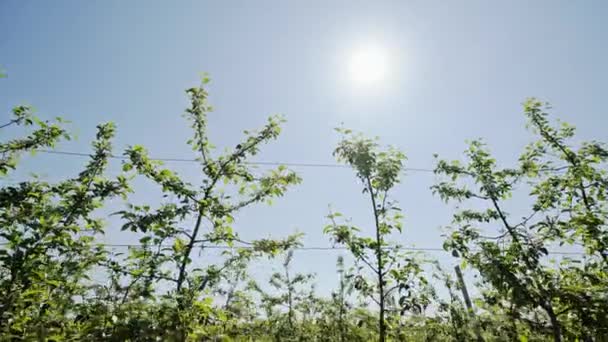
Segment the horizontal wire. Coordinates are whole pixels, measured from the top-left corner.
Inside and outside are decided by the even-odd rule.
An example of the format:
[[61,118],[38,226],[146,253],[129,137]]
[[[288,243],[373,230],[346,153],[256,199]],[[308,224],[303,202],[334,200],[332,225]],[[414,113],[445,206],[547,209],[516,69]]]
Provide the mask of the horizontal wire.
[[[303,247],[296,247],[291,249],[298,251],[339,251],[348,250],[348,247],[332,247],[310,246],[305,246]],[[438,252],[448,252],[442,248],[420,247],[395,247],[396,250],[413,251]],[[217,245],[205,245],[199,247],[211,249],[222,249],[227,250],[240,248],[247,249],[254,249],[254,246],[239,246]],[[123,247],[138,248],[143,246],[140,244],[102,244],[102,246],[109,247]],[[563,255],[584,255],[584,253],[580,252],[549,251],[548,254]],[[172,245],[161,245],[165,247],[172,247]],[[389,247],[388,249],[394,249]]]
[[[305,246],[301,247],[295,247],[290,249],[296,250],[309,251],[331,251],[348,250],[348,247],[334,247],[312,246]],[[204,245],[202,246],[198,245],[203,248],[214,249],[236,249],[240,248],[245,249],[253,249],[257,247],[251,246],[237,245],[233,246],[225,245]],[[406,247],[395,247],[399,250],[420,251],[446,251],[440,248],[428,248]],[[143,246],[140,244],[101,244],[102,246],[111,247],[129,247],[138,248]],[[168,244],[164,244],[163,247],[172,247],[172,245]]]
[[[304,246],[300,247],[296,247],[290,249],[300,251],[339,251],[348,250],[348,247],[334,247],[312,246]],[[228,250],[241,248],[242,249],[254,249],[256,246],[244,245],[236,245],[232,246],[226,245],[199,245],[196,247],[200,247],[204,249],[217,249]],[[440,252],[446,252],[443,248],[421,247],[395,247],[393,248],[399,250],[410,251]],[[112,248],[140,248],[144,246],[141,244],[116,244],[98,243],[97,246]],[[547,254],[564,255],[584,255],[584,253],[580,252],[550,251]],[[162,244],[161,247],[174,247],[170,244]],[[5,246],[9,244],[5,242],[0,244],[0,246]],[[393,249],[389,247],[388,249]]]
[[[256,162],[246,162],[246,164],[253,165],[258,165],[275,166],[282,165],[294,167],[313,167],[336,168],[352,168],[348,165],[334,164],[312,163],[290,163],[258,161]],[[48,150],[39,150],[38,152],[49,154],[84,157],[90,157],[90,154],[77,152]],[[309,251],[326,251],[347,250],[346,247],[311,247],[301,247],[293,248],[294,250]],[[195,159],[177,158],[150,158],[150,160],[169,162],[199,162]],[[217,245],[206,245],[200,247],[211,249],[230,249],[241,248],[250,249],[254,246],[239,246]],[[405,247],[399,247],[400,250],[419,251],[442,252],[446,252],[443,248],[427,248]],[[144,246],[140,244],[98,244],[107,247],[113,247],[120,248],[128,247],[136,248]],[[585,253],[577,252],[570,252],[550,251],[549,254],[564,255],[582,255]],[[405,171],[424,172],[434,173],[434,170],[422,168],[404,168]],[[111,155],[110,159],[127,160],[128,157]],[[6,243],[0,243],[0,247],[8,244]],[[165,245],[165,247],[171,247],[171,245]]]
[[[257,161],[255,162],[246,162],[244,164],[266,166],[277,166],[282,165],[294,167],[311,167],[334,168],[352,168],[348,165],[337,164],[319,163],[280,162],[262,161]],[[77,152],[65,151],[43,150],[39,150],[38,152],[49,154],[85,157],[90,157],[90,154]],[[169,162],[198,162],[198,159],[174,158],[150,158],[150,160]],[[405,171],[424,172],[432,173],[435,170],[422,168],[404,168]],[[127,160],[128,157],[112,155],[109,158],[121,160]]]

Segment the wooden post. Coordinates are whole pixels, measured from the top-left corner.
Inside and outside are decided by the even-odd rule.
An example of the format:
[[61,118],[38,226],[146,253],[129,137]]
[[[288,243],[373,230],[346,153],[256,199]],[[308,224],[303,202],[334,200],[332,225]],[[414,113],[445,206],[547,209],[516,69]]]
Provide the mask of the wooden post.
[[[475,313],[473,309],[472,303],[460,268],[457,264],[454,268],[458,281],[460,287],[462,292],[467,310],[472,318],[475,318]],[[475,329],[478,341],[483,342],[484,340],[481,334],[478,323],[474,321]]]
[[473,310],[472,303],[469,296],[460,267],[457,264],[454,269],[455,269],[456,275],[458,279],[458,282],[464,297],[466,307],[473,317],[475,314]]

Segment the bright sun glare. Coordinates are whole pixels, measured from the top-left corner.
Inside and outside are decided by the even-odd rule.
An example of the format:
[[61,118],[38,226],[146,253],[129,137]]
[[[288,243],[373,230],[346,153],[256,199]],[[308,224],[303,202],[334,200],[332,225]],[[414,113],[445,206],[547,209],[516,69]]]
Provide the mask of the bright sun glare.
[[375,47],[364,47],[357,50],[351,55],[348,67],[350,76],[353,82],[358,85],[369,85],[378,83],[386,79],[388,70],[388,57],[385,50]]

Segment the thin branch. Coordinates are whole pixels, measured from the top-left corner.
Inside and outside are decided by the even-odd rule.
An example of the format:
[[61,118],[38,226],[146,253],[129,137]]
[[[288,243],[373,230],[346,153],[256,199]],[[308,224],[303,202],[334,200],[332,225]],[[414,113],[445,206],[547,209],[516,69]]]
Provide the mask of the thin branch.
[[19,120],[14,120],[16,119],[12,120],[5,124],[1,125],[0,124],[0,129],[7,127],[19,122]]
[[378,275],[380,271],[375,267],[367,260],[363,254],[361,254],[358,256],[358,260],[359,259],[365,263],[376,275]]
[[399,284],[398,284],[394,286],[389,289],[385,292],[385,296],[387,296],[393,291],[398,288],[399,288]]

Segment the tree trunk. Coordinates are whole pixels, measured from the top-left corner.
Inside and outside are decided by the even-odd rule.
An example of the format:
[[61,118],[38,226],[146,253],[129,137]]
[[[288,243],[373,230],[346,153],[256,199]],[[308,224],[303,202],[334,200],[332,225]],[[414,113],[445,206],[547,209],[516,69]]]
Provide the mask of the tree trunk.
[[550,319],[553,333],[553,337],[555,342],[562,342],[561,326],[550,303],[548,303],[545,309]]
[[380,231],[380,225],[377,205],[371,181],[368,176],[367,181],[368,189],[372,203],[376,229],[376,251],[377,273],[378,280],[379,304],[379,342],[386,342],[385,306],[384,279],[384,272],[382,254],[382,239]]

